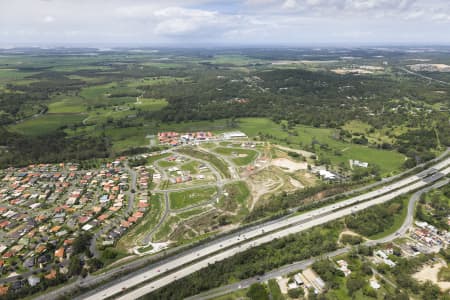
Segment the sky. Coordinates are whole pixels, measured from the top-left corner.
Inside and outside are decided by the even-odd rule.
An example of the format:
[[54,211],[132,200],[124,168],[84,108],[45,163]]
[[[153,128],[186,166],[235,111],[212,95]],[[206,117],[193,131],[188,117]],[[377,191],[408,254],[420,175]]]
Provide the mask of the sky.
[[58,45],[115,45],[130,46],[143,45],[196,46],[211,45],[228,46],[243,45],[247,46],[258,45],[306,46],[311,45],[401,45],[409,44],[432,45],[450,45],[450,0],[241,0],[47,0],[0,0],[0,47],[8,47],[22,45],[47,46]]

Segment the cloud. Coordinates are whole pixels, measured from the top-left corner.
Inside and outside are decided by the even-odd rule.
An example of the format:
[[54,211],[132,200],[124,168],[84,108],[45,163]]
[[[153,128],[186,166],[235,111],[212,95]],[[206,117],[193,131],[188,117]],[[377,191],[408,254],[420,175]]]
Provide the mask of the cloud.
[[168,37],[172,36],[185,39],[194,38],[202,39],[206,37],[211,37],[212,39],[216,39],[223,35],[227,31],[233,29],[239,22],[240,16],[236,15],[231,15],[221,14],[216,11],[210,11],[198,9],[189,9],[178,7],[169,7],[153,12],[156,19],[156,24],[154,32],[159,36],[163,36]]
[[46,23],[53,23],[55,21],[54,17],[50,16],[46,16],[43,21]]
[[16,0],[12,1],[0,0],[0,44],[5,43],[123,43],[127,44],[166,43],[207,43],[242,44],[262,43],[266,44],[327,42],[331,43],[354,42],[394,42],[398,41],[450,43],[450,37],[446,29],[450,21],[450,9],[447,0],[248,0],[244,1],[234,0],[61,0]]
[[287,0],[283,3],[282,8],[285,9],[293,9],[297,8],[297,4],[296,0]]

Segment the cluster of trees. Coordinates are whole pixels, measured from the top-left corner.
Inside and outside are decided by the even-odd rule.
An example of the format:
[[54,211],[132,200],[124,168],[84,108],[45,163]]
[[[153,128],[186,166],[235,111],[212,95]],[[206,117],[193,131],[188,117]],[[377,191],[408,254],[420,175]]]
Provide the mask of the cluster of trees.
[[420,220],[425,221],[439,229],[445,230],[449,230],[450,228],[448,224],[448,217],[450,214],[450,186],[447,185],[436,191],[431,192],[426,195],[422,195],[416,210],[416,218]]
[[9,92],[11,93],[0,92],[0,126],[10,124],[16,121],[30,116],[39,112],[44,112],[47,110],[47,106],[45,104],[45,99],[37,95],[32,94]]
[[[192,120],[234,119],[240,117],[268,117],[276,122],[287,121],[287,125],[283,123],[287,130],[298,124],[339,128],[349,120],[359,119],[378,129],[386,126],[405,125],[419,129],[401,135],[396,143],[376,145],[382,148],[396,148],[410,158],[405,164],[407,168],[434,156],[430,150],[450,145],[450,126],[447,113],[441,112],[426,113],[424,109],[413,115],[406,107],[399,108],[397,103],[385,99],[417,99],[431,104],[439,100],[429,96],[429,89],[435,86],[425,87],[417,84],[416,79],[398,80],[393,76],[368,76],[338,75],[331,72],[296,69],[267,69],[264,64],[252,65],[249,73],[243,73],[224,64],[187,62],[184,56],[182,60],[173,57],[167,62],[177,63],[177,68],[161,68],[141,64],[142,57],[120,57],[122,61],[116,62],[121,53],[116,53],[112,56],[101,57],[91,65],[100,67],[74,71],[55,71],[48,68],[29,68],[20,70],[36,72],[28,78],[36,80],[28,84],[7,84],[7,92],[0,93],[0,126],[45,110],[54,95],[72,93],[77,95],[81,88],[97,84],[152,77],[170,76],[177,79],[149,85],[144,82],[136,90],[143,91],[145,98],[166,98],[170,104],[160,112],[137,111],[137,117],[166,122],[178,122]],[[111,119],[108,125],[123,128],[140,126],[140,124],[126,119],[116,121]],[[191,57],[212,58],[211,51],[173,51],[174,55],[190,53]],[[254,56],[271,57],[275,53],[286,57],[277,51],[267,51],[247,50],[247,55]],[[51,152],[65,152],[60,148],[48,148],[39,155],[37,161],[47,161]],[[137,96],[140,92],[130,90],[114,93],[109,97]],[[369,142],[366,136],[350,137],[353,143],[365,144]],[[96,78],[95,82],[74,79],[68,75],[76,75],[89,78]],[[235,98],[244,98],[249,101],[242,102],[229,100]],[[99,154],[98,151],[90,151],[91,158]],[[298,53],[289,53],[289,56],[297,57]]]
[[[349,269],[352,270],[352,274],[346,278],[333,262],[327,259],[319,260],[314,263],[312,267],[326,283],[326,290],[323,299],[327,299],[328,291],[340,289],[344,283],[350,297],[354,298],[356,293],[361,291],[362,295],[368,298],[378,298],[377,292],[369,286],[368,281],[373,275],[372,267],[365,260],[365,256],[371,256],[374,250],[372,247],[360,246],[352,250],[346,259],[349,265]],[[425,283],[420,283],[410,275],[416,272],[427,262],[431,259],[433,255],[422,255],[412,258],[401,258],[401,251],[394,252],[396,265],[393,269],[383,263],[373,267],[381,274],[387,275],[394,280],[399,289],[393,293],[388,293],[384,295],[384,299],[389,300],[409,299],[409,294],[414,295],[415,298],[427,300],[442,299],[449,299],[448,296],[440,291],[439,287],[429,281]],[[382,278],[380,282],[385,282]]]
[[273,269],[280,266],[335,250],[337,246],[336,242],[342,225],[336,222],[324,226],[320,228],[315,228],[303,233],[289,236],[285,238],[275,240],[270,243],[245,251],[223,261],[218,262],[208,267],[185,278],[179,280],[155,292],[144,297],[144,299],[182,299],[227,283],[231,278],[236,279],[244,279],[255,276],[264,274],[265,271]]
[[361,180],[370,176],[372,176],[379,180],[380,176],[380,168],[376,165],[370,165],[370,166],[366,168],[356,167],[353,168],[352,177],[351,175],[352,180],[357,181]]
[[351,215],[345,218],[345,220],[347,227],[365,236],[369,237],[382,232],[389,228],[393,226],[395,222],[395,218],[401,214],[403,207],[403,201],[404,197],[400,197],[393,201],[383,204],[375,206],[360,212],[356,214]]
[[382,264],[377,267],[377,271],[383,274],[389,273],[395,279],[395,283],[402,289],[425,300],[444,299],[448,299],[448,295],[442,294],[438,286],[429,281],[424,283],[420,283],[410,275],[416,272],[427,262],[432,258],[432,255],[421,255],[413,258],[402,258],[398,257],[396,260],[396,266],[392,269]]
[[312,267],[326,283],[327,292],[334,289],[339,289],[342,284],[345,284],[349,296],[353,297],[357,291],[362,290],[363,295],[374,298],[378,297],[376,291],[371,288],[368,283],[368,279],[373,273],[369,265],[361,262],[358,258],[356,253],[351,253],[347,259],[349,263],[349,267],[352,271],[352,274],[344,279],[344,274],[341,270],[337,269],[334,263],[328,259],[316,261]]
[[268,300],[270,299],[269,294],[264,286],[265,285],[263,285],[259,283],[256,283],[251,285],[246,295],[249,298],[252,300]]
[[360,244],[363,242],[363,238],[359,236],[348,234],[343,234],[341,237],[341,238],[340,242],[344,244],[355,245]]
[[397,148],[399,152],[405,154],[409,159],[403,164],[407,168],[411,168],[418,164],[435,158],[435,154],[431,151],[438,147],[436,133],[433,129],[420,129],[418,130],[413,130],[405,133],[401,135],[397,138]]
[[15,133],[11,133],[0,127],[0,145],[7,149],[0,157],[0,168],[4,168],[12,165],[21,166],[31,164],[38,162],[59,162],[66,161],[77,162],[94,158],[104,158],[110,156],[110,145],[109,141],[105,136],[101,137],[81,136],[68,138],[63,131],[57,131],[48,135],[38,136],[25,136]]
[[338,288],[341,281],[339,278],[343,278],[344,277],[344,273],[340,270],[336,268],[333,262],[327,259],[322,259],[324,260],[317,260],[312,266],[312,267],[317,274],[326,282],[327,286],[328,289]]

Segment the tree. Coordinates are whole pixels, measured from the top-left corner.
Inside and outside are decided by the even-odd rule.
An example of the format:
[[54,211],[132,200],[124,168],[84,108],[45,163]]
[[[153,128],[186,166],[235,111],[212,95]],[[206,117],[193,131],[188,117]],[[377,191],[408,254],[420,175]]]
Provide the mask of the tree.
[[371,287],[368,286],[363,289],[363,294],[369,297],[376,298],[377,296],[377,292]]
[[102,258],[107,259],[113,259],[117,257],[118,255],[117,251],[113,248],[109,247],[102,252]]
[[69,273],[68,271],[69,276],[73,276],[80,275],[83,268],[82,264],[79,257],[75,255],[74,255],[70,257],[69,266]]
[[91,245],[92,234],[87,232],[83,232],[75,239],[72,246],[73,248],[73,254],[75,255],[88,251],[89,249],[90,243]]
[[353,273],[352,276],[349,278],[348,279],[346,284],[347,290],[348,288],[349,295],[353,295],[355,292],[362,288],[365,284],[365,283],[364,279],[358,276],[353,276]]
[[423,299],[426,300],[432,300],[437,299],[439,298],[440,290],[438,286],[429,281],[428,281],[422,285],[423,291]]
[[90,272],[94,272],[99,269],[103,267],[103,263],[100,259],[93,257],[95,258],[93,258],[89,260]]
[[251,285],[248,292],[247,291],[247,296],[252,300],[269,300],[269,295],[266,290],[264,286],[258,283],[255,283]]
[[289,289],[288,292],[289,297],[294,298],[298,298],[304,295],[304,291],[303,288],[300,287],[300,288]]

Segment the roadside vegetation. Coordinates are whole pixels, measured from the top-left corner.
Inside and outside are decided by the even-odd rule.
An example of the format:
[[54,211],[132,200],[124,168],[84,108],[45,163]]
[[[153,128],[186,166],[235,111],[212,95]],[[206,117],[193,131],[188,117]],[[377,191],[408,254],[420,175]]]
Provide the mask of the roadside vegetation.
[[345,222],[348,228],[362,235],[371,239],[378,239],[394,232],[399,228],[406,218],[409,196],[405,195],[383,204],[374,206],[356,214],[346,217]]
[[441,188],[422,195],[416,209],[416,218],[422,221],[424,221],[434,226],[439,229],[446,230],[448,231],[450,228],[448,221],[448,217],[450,213],[450,185],[447,185]]
[[[95,168],[108,159],[170,149],[170,145],[158,145],[157,133],[165,131],[189,132],[196,131],[213,132],[215,136],[228,131],[241,131],[248,135],[253,150],[232,141],[213,142],[196,146],[181,147],[167,153],[130,159],[129,167],[155,165],[150,175],[177,166],[180,170],[170,171],[173,176],[148,187],[169,190],[169,207],[165,207],[164,194],[153,194],[149,213],[113,246],[101,246],[99,258],[92,258],[88,250],[91,236],[81,233],[67,263],[68,275],[59,275],[53,283],[43,279],[40,285],[16,295],[21,297],[75,277],[87,275],[128,255],[131,246],[141,246],[140,242],[151,233],[152,241],[169,242],[173,246],[195,242],[238,226],[287,214],[294,207],[301,213],[323,205],[322,200],[396,173],[431,159],[450,146],[449,100],[450,88],[394,71],[403,59],[412,58],[406,53],[377,53],[392,66],[377,74],[339,75],[331,70],[337,67],[349,67],[354,64],[327,50],[309,51],[243,49],[236,53],[231,50],[206,49],[201,51],[185,49],[135,53],[114,52],[88,56],[82,48],[71,53],[24,49],[22,54],[0,53],[0,168],[35,164],[68,162],[79,163],[81,169]],[[393,233],[405,218],[408,200],[406,196],[347,217],[340,221],[252,249],[177,282],[151,295],[149,299],[179,299],[219,285],[262,274],[266,270],[331,251],[342,245],[359,245],[364,238],[344,234],[338,242],[340,230],[345,227],[367,238],[376,239]],[[450,213],[449,188],[445,187],[423,197],[419,203],[416,217],[442,229],[449,229],[447,217]],[[344,280],[339,272],[323,273],[330,285],[336,287],[335,298],[345,295],[360,299],[373,296],[373,292],[359,280],[371,274],[355,261],[355,275]],[[428,300],[435,286],[422,286],[408,278],[409,273],[419,265],[410,266],[399,259],[405,270],[380,270],[399,281],[398,285],[411,294],[426,289],[420,296]],[[253,286],[245,293],[249,298],[278,299],[280,294],[273,282]],[[300,60],[306,55],[338,61],[333,63],[276,65],[271,62],[282,59]],[[361,64],[380,65],[379,59],[360,50],[345,50],[347,56],[358,56]],[[315,173],[317,166],[340,175],[338,180],[325,180]],[[297,170],[273,166],[271,158],[302,166]],[[182,163],[166,160],[175,151],[192,158]],[[315,266],[321,272],[329,267],[328,262],[320,262]],[[355,167],[350,160],[369,163],[367,167]],[[440,277],[449,278],[448,268],[442,270]],[[447,54],[439,54],[437,59],[448,59]],[[256,164],[263,164],[262,171],[257,170]],[[338,195],[330,201],[340,200]],[[152,245],[140,249],[150,250]],[[444,74],[434,74],[449,79]]]
[[240,280],[254,276],[261,275],[267,270],[271,270],[283,265],[293,262],[316,256],[337,249],[337,241],[342,224],[338,222],[334,222],[326,225],[320,228],[315,228],[302,233],[275,240],[268,244],[262,245],[238,254],[223,261],[218,262],[209,267],[177,281],[153,293],[142,298],[145,299],[183,299],[189,296],[195,295],[202,291],[208,290],[221,285],[226,284],[233,280]]

